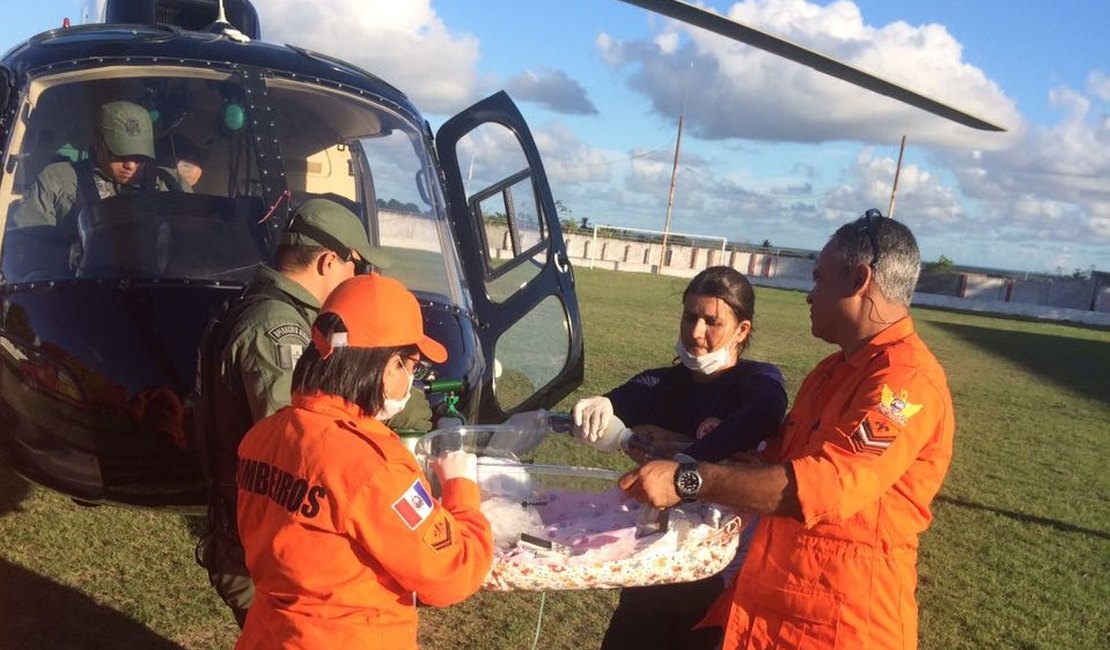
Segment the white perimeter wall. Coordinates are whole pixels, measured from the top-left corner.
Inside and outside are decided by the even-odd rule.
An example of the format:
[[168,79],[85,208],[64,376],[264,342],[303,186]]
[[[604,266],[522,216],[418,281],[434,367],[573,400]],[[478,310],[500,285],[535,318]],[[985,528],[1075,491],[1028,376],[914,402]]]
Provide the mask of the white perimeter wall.
[[[1095,280],[1070,278],[1017,280],[973,274],[960,274],[953,286],[955,295],[918,292],[914,294],[914,304],[969,311],[1110,326],[1110,286],[1099,286]],[[708,266],[720,264],[733,267],[745,274],[753,284],[806,291],[811,287],[814,260],[776,255],[773,251],[761,252],[723,251],[711,246],[669,246],[666,263],[657,271],[662,274],[681,277],[691,277]],[[572,262],[580,267],[639,272],[655,272],[660,254],[659,243],[634,242],[598,237],[595,242],[591,234],[574,233],[564,235]]]
[[[569,256],[575,266],[631,272],[657,273],[678,277],[691,277],[708,266],[727,265],[742,271],[754,285],[806,291],[811,287],[814,260],[776,255],[773,251],[763,252],[721,251],[720,246],[668,246],[665,265],[658,267],[660,244],[599,237],[595,240],[589,232],[564,234]],[[945,278],[927,284],[939,291],[942,287],[952,294],[916,292],[913,304],[969,311],[1110,326],[1110,286],[1099,286],[1095,280],[1070,278],[1018,280],[960,273],[956,280]],[[436,251],[440,250],[438,233],[434,219],[379,209],[379,226],[383,244]],[[510,256],[506,227],[486,224],[491,255],[495,259]]]

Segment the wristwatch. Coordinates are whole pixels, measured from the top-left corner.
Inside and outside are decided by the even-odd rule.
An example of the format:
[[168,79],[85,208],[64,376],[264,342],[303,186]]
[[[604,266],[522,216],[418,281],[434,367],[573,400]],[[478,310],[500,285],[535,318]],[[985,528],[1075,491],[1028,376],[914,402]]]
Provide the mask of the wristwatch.
[[674,476],[674,485],[677,495],[685,502],[691,502],[696,500],[702,486],[703,481],[698,469],[698,461],[685,453],[678,453],[672,459],[679,463]]

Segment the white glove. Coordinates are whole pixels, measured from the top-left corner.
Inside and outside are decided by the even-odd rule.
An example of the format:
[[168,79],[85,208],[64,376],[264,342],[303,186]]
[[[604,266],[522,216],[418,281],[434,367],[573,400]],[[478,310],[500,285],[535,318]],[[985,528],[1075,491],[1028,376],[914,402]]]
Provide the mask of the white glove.
[[574,423],[574,435],[580,439],[590,443],[597,442],[606,430],[614,414],[612,403],[606,396],[595,396],[581,399],[575,404],[572,410],[572,415]]
[[441,486],[451,479],[458,478],[464,478],[477,483],[477,456],[469,452],[457,450],[447,452],[437,457],[433,467]]

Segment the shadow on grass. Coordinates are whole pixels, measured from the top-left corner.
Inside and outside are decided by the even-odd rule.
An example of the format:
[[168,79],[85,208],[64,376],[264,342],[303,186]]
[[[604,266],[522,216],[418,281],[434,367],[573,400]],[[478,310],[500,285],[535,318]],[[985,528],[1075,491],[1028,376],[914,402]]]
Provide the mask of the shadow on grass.
[[1058,384],[1073,392],[1096,400],[1105,401],[1110,393],[1110,373],[1105,372],[1110,366],[1110,346],[1107,342],[1020,331],[1008,331],[955,323],[935,322],[934,325],[971,344],[998,356],[1020,363],[1032,373]]
[[160,637],[126,615],[99,604],[78,591],[50,580],[0,558],[0,609],[3,613],[4,629],[0,644],[4,650],[41,649],[70,650],[96,650],[100,649],[125,650],[182,650],[182,646]]
[[938,495],[934,500],[958,507],[989,512],[1025,523],[1046,526],[1065,533],[1075,533],[1110,540],[1110,533],[1078,526],[1057,520],[972,502],[957,498]]
[[0,516],[20,510],[20,506],[30,491],[30,484],[24,479],[11,470],[0,456]]

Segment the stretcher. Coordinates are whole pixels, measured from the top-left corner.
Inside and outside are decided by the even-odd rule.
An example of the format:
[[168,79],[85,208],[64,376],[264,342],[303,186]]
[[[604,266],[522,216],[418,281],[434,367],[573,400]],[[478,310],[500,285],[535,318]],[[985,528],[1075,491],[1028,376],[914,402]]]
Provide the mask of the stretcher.
[[722,572],[734,557],[742,525],[741,517],[724,507],[699,502],[682,504],[661,512],[627,498],[615,484],[620,472],[600,468],[539,464],[520,461],[542,442],[542,434],[505,425],[452,427],[431,432],[416,443],[415,453],[436,488],[430,461],[438,454],[455,449],[465,449],[479,456],[478,477],[482,498],[481,507],[493,530],[495,558],[483,588],[493,591],[536,591],[604,589],[694,581]]

